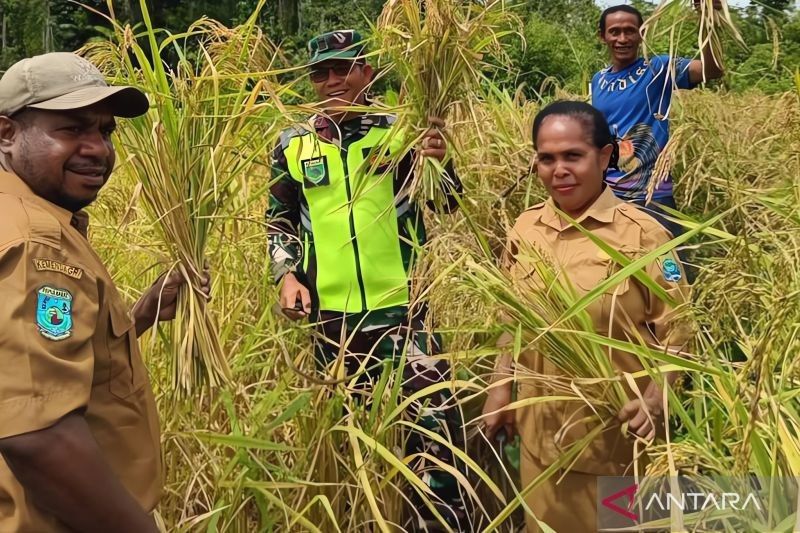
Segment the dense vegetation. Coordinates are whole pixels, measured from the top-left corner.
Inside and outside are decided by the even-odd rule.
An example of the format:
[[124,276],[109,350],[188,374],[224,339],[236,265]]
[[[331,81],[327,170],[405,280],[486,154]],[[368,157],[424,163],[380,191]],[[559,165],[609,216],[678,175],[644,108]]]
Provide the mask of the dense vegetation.
[[[268,72],[296,61],[307,37],[333,26],[369,27],[383,2],[321,2],[268,2],[265,11],[235,31],[227,26],[248,21],[257,1],[148,2],[152,25],[178,33],[191,28],[195,39],[166,46],[162,55],[172,62],[185,57],[181,69],[163,70],[152,54],[166,34],[143,27],[144,14],[135,0],[116,2],[117,27],[67,1],[2,1],[7,31],[3,62],[48,49],[72,49],[93,38],[85,52],[115,81],[138,84],[150,94],[154,105],[144,118],[121,122],[117,139],[120,167],[92,210],[92,241],[124,293],[134,299],[162,268],[208,260],[214,273],[213,298],[206,313],[220,325],[215,342],[230,368],[229,385],[176,390],[176,326],[166,326],[141,339],[161,413],[167,484],[159,515],[169,531],[342,531],[389,530],[403,505],[401,488],[415,482],[397,451],[398,429],[405,424],[393,380],[387,378],[367,408],[344,383],[324,386],[314,374],[307,326],[290,323],[272,311],[276,292],[270,281],[263,218],[269,180],[267,149],[280,127],[308,111],[279,101],[295,102],[298,72]],[[800,17],[783,1],[764,1],[735,15],[749,49],[728,46],[728,73],[720,86],[679,94],[674,111],[672,162],[679,204],[694,235],[686,242],[699,275],[686,313],[697,326],[692,353],[679,366],[691,380],[668,398],[675,429],[672,441],[650,447],[651,473],[800,475],[800,369],[796,356],[800,341],[800,98]],[[530,120],[542,101],[537,96],[546,78],[553,78],[544,95],[583,94],[589,76],[604,60],[593,33],[599,10],[590,0],[523,2],[517,9],[525,39],[504,40],[510,67],[493,71],[494,80],[450,118],[456,167],[466,186],[463,210],[453,215],[430,215],[431,240],[416,271],[446,342],[458,393],[467,421],[475,422],[499,330],[495,318],[515,296],[500,299],[487,276],[510,221],[544,194],[531,170]],[[466,460],[470,468],[462,487],[477,504],[475,527],[510,531],[519,520],[514,449],[489,446],[469,423]],[[771,512],[724,518],[720,527],[728,531],[776,529],[791,532],[799,514],[779,501]],[[165,231],[165,225],[188,225],[203,241],[192,251]],[[143,39],[124,41],[125,23],[137,24]],[[686,54],[693,52],[690,31],[679,45]],[[203,13],[222,21],[194,23]],[[103,0],[87,0],[95,9],[106,9]],[[562,331],[587,339],[590,331]],[[197,54],[199,42],[209,54]]]
[[[520,36],[507,44],[507,54],[512,61],[498,77],[507,87],[525,86],[526,94],[533,96],[548,78],[576,92],[585,92],[589,77],[605,62],[605,52],[596,39],[596,27],[600,9],[592,0],[525,0],[511,3],[525,25]],[[755,0],[735,12],[735,20],[748,46],[747,50],[731,44],[727,51],[728,75],[722,84],[734,90],[757,88],[772,94],[790,89],[790,74],[800,67],[800,13],[792,10],[793,0]],[[55,50],[75,50],[89,40],[101,38],[109,34],[110,24],[99,13],[108,14],[107,0],[84,0],[81,4],[98,12],[94,13],[69,0],[0,0],[3,33],[0,70],[24,56]],[[377,0],[269,0],[258,22],[268,36],[280,45],[289,62],[300,58],[308,38],[332,28],[353,27],[368,33],[369,22],[376,20],[385,1]],[[258,4],[258,0],[147,0],[154,27],[180,33],[201,16],[207,16],[231,27],[242,23]],[[141,27],[142,15],[138,0],[126,0],[114,2],[115,17]],[[696,43],[688,39],[678,48],[683,55],[696,54]],[[634,0],[644,13],[650,13],[655,5],[641,0]],[[664,43],[652,43],[656,51],[665,52]]]

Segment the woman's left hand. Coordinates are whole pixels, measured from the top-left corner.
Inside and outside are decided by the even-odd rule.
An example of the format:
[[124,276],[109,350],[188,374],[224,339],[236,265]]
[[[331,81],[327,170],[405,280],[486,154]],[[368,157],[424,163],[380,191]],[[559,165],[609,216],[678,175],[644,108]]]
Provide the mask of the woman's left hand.
[[426,132],[422,139],[422,148],[421,155],[425,157],[430,157],[439,160],[440,162],[444,160],[447,150],[447,144],[441,132],[445,125],[445,121],[437,117],[430,116],[429,119],[430,127]]

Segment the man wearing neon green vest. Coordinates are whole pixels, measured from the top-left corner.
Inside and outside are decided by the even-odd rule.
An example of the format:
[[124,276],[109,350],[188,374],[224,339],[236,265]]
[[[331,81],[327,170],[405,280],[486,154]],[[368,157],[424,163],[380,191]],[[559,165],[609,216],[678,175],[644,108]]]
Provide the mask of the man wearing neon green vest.
[[[440,352],[440,339],[427,328],[425,303],[411,305],[409,279],[414,263],[416,249],[427,241],[420,209],[409,197],[414,165],[414,152],[403,154],[404,137],[395,125],[395,116],[369,111],[367,93],[374,72],[364,57],[365,50],[360,34],[350,29],[323,34],[310,41],[310,78],[319,99],[320,113],[284,132],[273,156],[268,218],[270,253],[276,279],[281,280],[280,304],[287,316],[296,320],[307,317],[316,326],[315,355],[321,367],[332,367],[342,353],[346,373],[357,377],[361,390],[370,391],[381,375],[385,359],[398,363],[404,353],[407,359],[403,369],[403,390],[407,395],[450,379],[448,362],[430,358]],[[436,509],[454,530],[468,530],[467,514],[456,478],[422,457],[411,465],[437,496]],[[460,442],[460,418],[455,408],[441,409],[453,396],[447,391],[430,395],[412,405],[409,413],[414,422],[454,443]],[[431,117],[431,127],[422,138],[421,155],[445,162],[442,180],[447,212],[456,207],[461,184],[446,158],[447,146],[440,130],[446,126],[442,120]],[[408,435],[406,454],[427,454],[456,467],[451,451],[416,431]],[[414,509],[406,530],[422,530],[433,525],[435,514],[413,498]]]

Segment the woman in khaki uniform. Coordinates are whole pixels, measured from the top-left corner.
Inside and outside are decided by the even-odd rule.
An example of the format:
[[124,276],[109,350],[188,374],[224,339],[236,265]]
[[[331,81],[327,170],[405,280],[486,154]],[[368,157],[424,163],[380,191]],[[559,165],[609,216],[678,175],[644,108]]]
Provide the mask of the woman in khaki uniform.
[[[619,265],[576,228],[557,214],[556,207],[628,258],[641,257],[672,239],[657,221],[636,207],[618,200],[604,182],[605,170],[616,165],[617,149],[602,113],[582,102],[560,101],[545,107],[535,118],[533,132],[537,156],[537,171],[551,198],[521,214],[509,235],[507,264],[513,276],[520,278],[532,272],[520,248],[533,248],[551,259],[582,296],[601,283]],[[527,495],[526,502],[537,518],[559,532],[581,532],[597,530],[597,476],[633,475],[635,438],[653,440],[662,410],[662,390],[655,381],[644,377],[638,384],[643,402],[629,390],[630,401],[619,411],[618,420],[606,421],[607,428],[585,448],[566,474],[562,470]],[[592,413],[583,401],[547,403],[498,412],[511,402],[512,384],[491,387],[484,409],[487,436],[491,438],[502,428],[509,436],[518,429],[521,436],[522,487],[527,486],[565,451],[593,428],[579,421]],[[609,289],[587,308],[597,333],[635,342],[638,338],[676,354],[686,340],[685,330],[670,319],[671,309],[635,278],[629,278]],[[687,293],[683,272],[675,254],[669,253],[648,265],[645,272],[679,302],[684,300]],[[560,373],[553,363],[534,352],[521,354],[518,365],[540,374],[555,375]],[[637,372],[643,367],[633,354],[611,351],[612,365],[621,372]],[[553,394],[518,377],[518,399]],[[505,353],[498,362],[497,378],[507,377],[513,373],[511,356]],[[527,516],[528,532],[540,530],[533,516]],[[623,435],[620,424],[627,421],[630,435]],[[511,339],[501,339],[501,347]],[[666,376],[668,384],[676,376]]]

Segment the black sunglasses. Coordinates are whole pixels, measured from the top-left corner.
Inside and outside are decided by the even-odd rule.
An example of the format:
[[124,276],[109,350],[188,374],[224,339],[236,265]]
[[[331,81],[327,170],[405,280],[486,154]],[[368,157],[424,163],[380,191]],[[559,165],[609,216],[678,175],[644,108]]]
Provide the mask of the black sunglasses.
[[356,62],[343,62],[325,66],[324,65],[312,66],[310,70],[310,79],[314,82],[322,82],[328,79],[329,75],[329,71],[333,71],[336,76],[341,77],[346,77],[356,66],[360,66],[363,64]]

